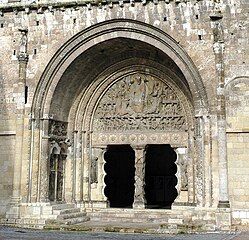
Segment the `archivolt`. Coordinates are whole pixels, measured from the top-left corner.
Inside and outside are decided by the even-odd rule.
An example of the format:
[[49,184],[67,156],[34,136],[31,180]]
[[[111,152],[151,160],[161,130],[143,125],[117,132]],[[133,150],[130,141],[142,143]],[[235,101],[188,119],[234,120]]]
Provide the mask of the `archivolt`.
[[195,111],[199,111],[202,109],[208,110],[208,101],[205,89],[203,83],[199,74],[191,59],[180,45],[171,37],[160,29],[144,23],[132,20],[124,19],[115,19],[97,24],[86,29],[76,35],[63,45],[54,56],[46,68],[38,84],[34,97],[32,107],[32,112],[35,118],[49,114],[49,111],[52,97],[55,89],[63,74],[70,64],[81,54],[88,49],[99,43],[112,39],[120,37],[142,41],[154,46],[166,54],[175,62],[182,72],[188,82],[193,99]]

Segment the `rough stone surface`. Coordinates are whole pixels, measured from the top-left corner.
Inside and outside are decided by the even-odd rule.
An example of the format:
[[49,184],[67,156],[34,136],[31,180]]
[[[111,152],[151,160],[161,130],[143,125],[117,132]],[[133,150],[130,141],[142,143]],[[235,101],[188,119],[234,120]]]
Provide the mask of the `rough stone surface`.
[[[206,0],[168,1],[115,1],[111,2],[73,1],[41,1],[37,4],[30,1],[1,1],[0,3],[0,201],[0,221],[23,225],[43,226],[46,220],[55,218],[53,214],[46,212],[46,206],[51,206],[51,201],[56,200],[75,204],[83,210],[100,212],[108,208],[108,202],[104,194],[105,183],[104,150],[110,144],[128,144],[135,148],[152,144],[170,144],[175,150],[185,148],[185,153],[179,157],[188,161],[183,171],[178,158],[178,197],[169,214],[173,226],[188,220],[196,225],[201,224],[216,230],[229,229],[233,224],[249,224],[249,159],[249,78],[248,17],[249,5],[247,0],[221,1]],[[143,176],[139,176],[141,183],[135,182],[139,194],[138,198],[144,203]],[[174,218],[177,208],[182,208],[179,220]],[[135,84],[132,76],[136,76],[142,81]],[[167,86],[171,93],[167,95],[163,86]],[[145,219],[148,210],[142,209]],[[97,159],[93,170],[93,159]],[[126,87],[122,89],[124,78]],[[140,170],[139,175],[145,171]],[[131,216],[136,217],[132,211]]]

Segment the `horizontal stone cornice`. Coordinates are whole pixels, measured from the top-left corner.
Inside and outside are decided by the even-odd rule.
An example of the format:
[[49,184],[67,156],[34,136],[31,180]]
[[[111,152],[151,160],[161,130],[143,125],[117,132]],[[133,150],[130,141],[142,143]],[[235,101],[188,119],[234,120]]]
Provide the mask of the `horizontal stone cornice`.
[[[154,2],[154,4],[156,4],[160,1],[162,1],[166,3],[174,2],[178,4],[182,2],[187,2],[184,0],[76,0],[72,1],[54,0],[55,1],[47,0],[43,0],[38,2],[32,1],[34,2],[29,3],[26,1],[21,1],[15,0],[17,1],[11,1],[7,3],[0,3],[0,13],[2,14],[5,12],[12,12],[25,11],[29,12],[31,10],[36,10],[38,14],[39,13],[43,13],[44,10],[49,9],[51,12],[53,8],[61,8],[62,10],[65,8],[75,7],[76,8],[80,6],[87,6],[91,5],[95,6],[106,5],[118,4],[122,7],[124,3],[128,3],[133,4],[136,2],[141,3],[144,5],[148,2]],[[188,0],[186,1],[190,1],[192,0]]]

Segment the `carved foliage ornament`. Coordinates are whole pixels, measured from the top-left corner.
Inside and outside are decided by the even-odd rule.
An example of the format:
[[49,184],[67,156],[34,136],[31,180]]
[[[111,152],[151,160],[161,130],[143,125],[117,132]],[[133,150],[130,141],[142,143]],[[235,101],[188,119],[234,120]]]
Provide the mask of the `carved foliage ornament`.
[[65,140],[67,135],[67,123],[59,121],[51,120],[49,120],[49,135],[51,140],[59,141],[61,140]]
[[96,131],[109,131],[138,130],[142,131],[153,130],[186,130],[186,118],[181,104],[174,91],[165,83],[152,76],[143,74],[134,74],[122,78],[110,87],[102,98],[101,98],[96,110],[94,117],[93,128]]

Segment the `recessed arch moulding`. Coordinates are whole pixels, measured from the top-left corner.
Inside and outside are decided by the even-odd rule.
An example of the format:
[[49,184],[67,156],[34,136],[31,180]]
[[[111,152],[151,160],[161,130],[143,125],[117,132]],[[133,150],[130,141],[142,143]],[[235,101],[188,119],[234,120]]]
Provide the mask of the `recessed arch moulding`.
[[[32,114],[40,124],[38,125],[44,136],[48,136],[46,144],[41,144],[40,153],[38,157],[40,164],[40,192],[39,202],[46,199],[49,184],[46,178],[46,167],[47,155],[52,141],[70,139],[65,171],[65,200],[81,202],[96,201],[106,201],[103,191],[104,186],[103,173],[98,175],[94,181],[91,178],[93,159],[98,159],[98,172],[101,173],[103,166],[103,152],[108,144],[129,144],[135,148],[139,145],[151,144],[155,141],[159,144],[171,144],[177,152],[186,154],[181,158],[187,161],[187,167],[183,170],[179,163],[178,178],[181,182],[181,175],[185,173],[188,183],[186,198],[177,200],[199,205],[212,204],[209,200],[211,196],[206,197],[212,186],[205,184],[205,162],[207,158],[204,152],[204,138],[208,139],[209,123],[206,117],[209,111],[207,96],[201,78],[192,61],[176,41],[160,30],[149,25],[135,21],[121,19],[104,22],[91,27],[76,35],[59,50],[48,65],[37,87],[32,108]],[[120,116],[114,116],[117,110],[122,115],[121,120],[126,119],[129,114],[135,117],[148,114],[154,123],[148,127],[146,122],[142,131],[146,134],[141,138],[140,127],[120,129],[114,127],[112,132],[103,128],[103,119],[107,120],[106,109],[104,115],[99,113],[99,109],[105,105],[107,95],[112,93],[114,97],[121,93],[117,88],[122,87],[122,82],[129,90],[129,103],[123,108],[129,112],[122,112],[122,109],[109,111],[113,114],[112,118],[117,120]],[[165,108],[167,100],[166,91],[157,92],[163,88],[168,89],[173,97],[169,101],[180,107],[180,114],[168,119]],[[131,103],[131,95],[135,88],[152,95],[154,90],[154,97],[145,99],[150,106],[146,108],[140,104],[136,106],[136,96]],[[59,136],[51,135],[51,121],[60,124],[64,124],[64,133]],[[174,119],[185,119],[178,129],[174,126],[170,129],[167,124]],[[161,112],[164,116],[165,122],[157,123],[157,115]],[[165,96],[165,105],[158,100]],[[178,192],[181,197],[181,184],[178,184]],[[120,133],[126,131],[123,138]],[[142,90],[141,85],[146,86]],[[153,134],[154,138],[148,138]],[[180,148],[184,150],[176,150]]]

